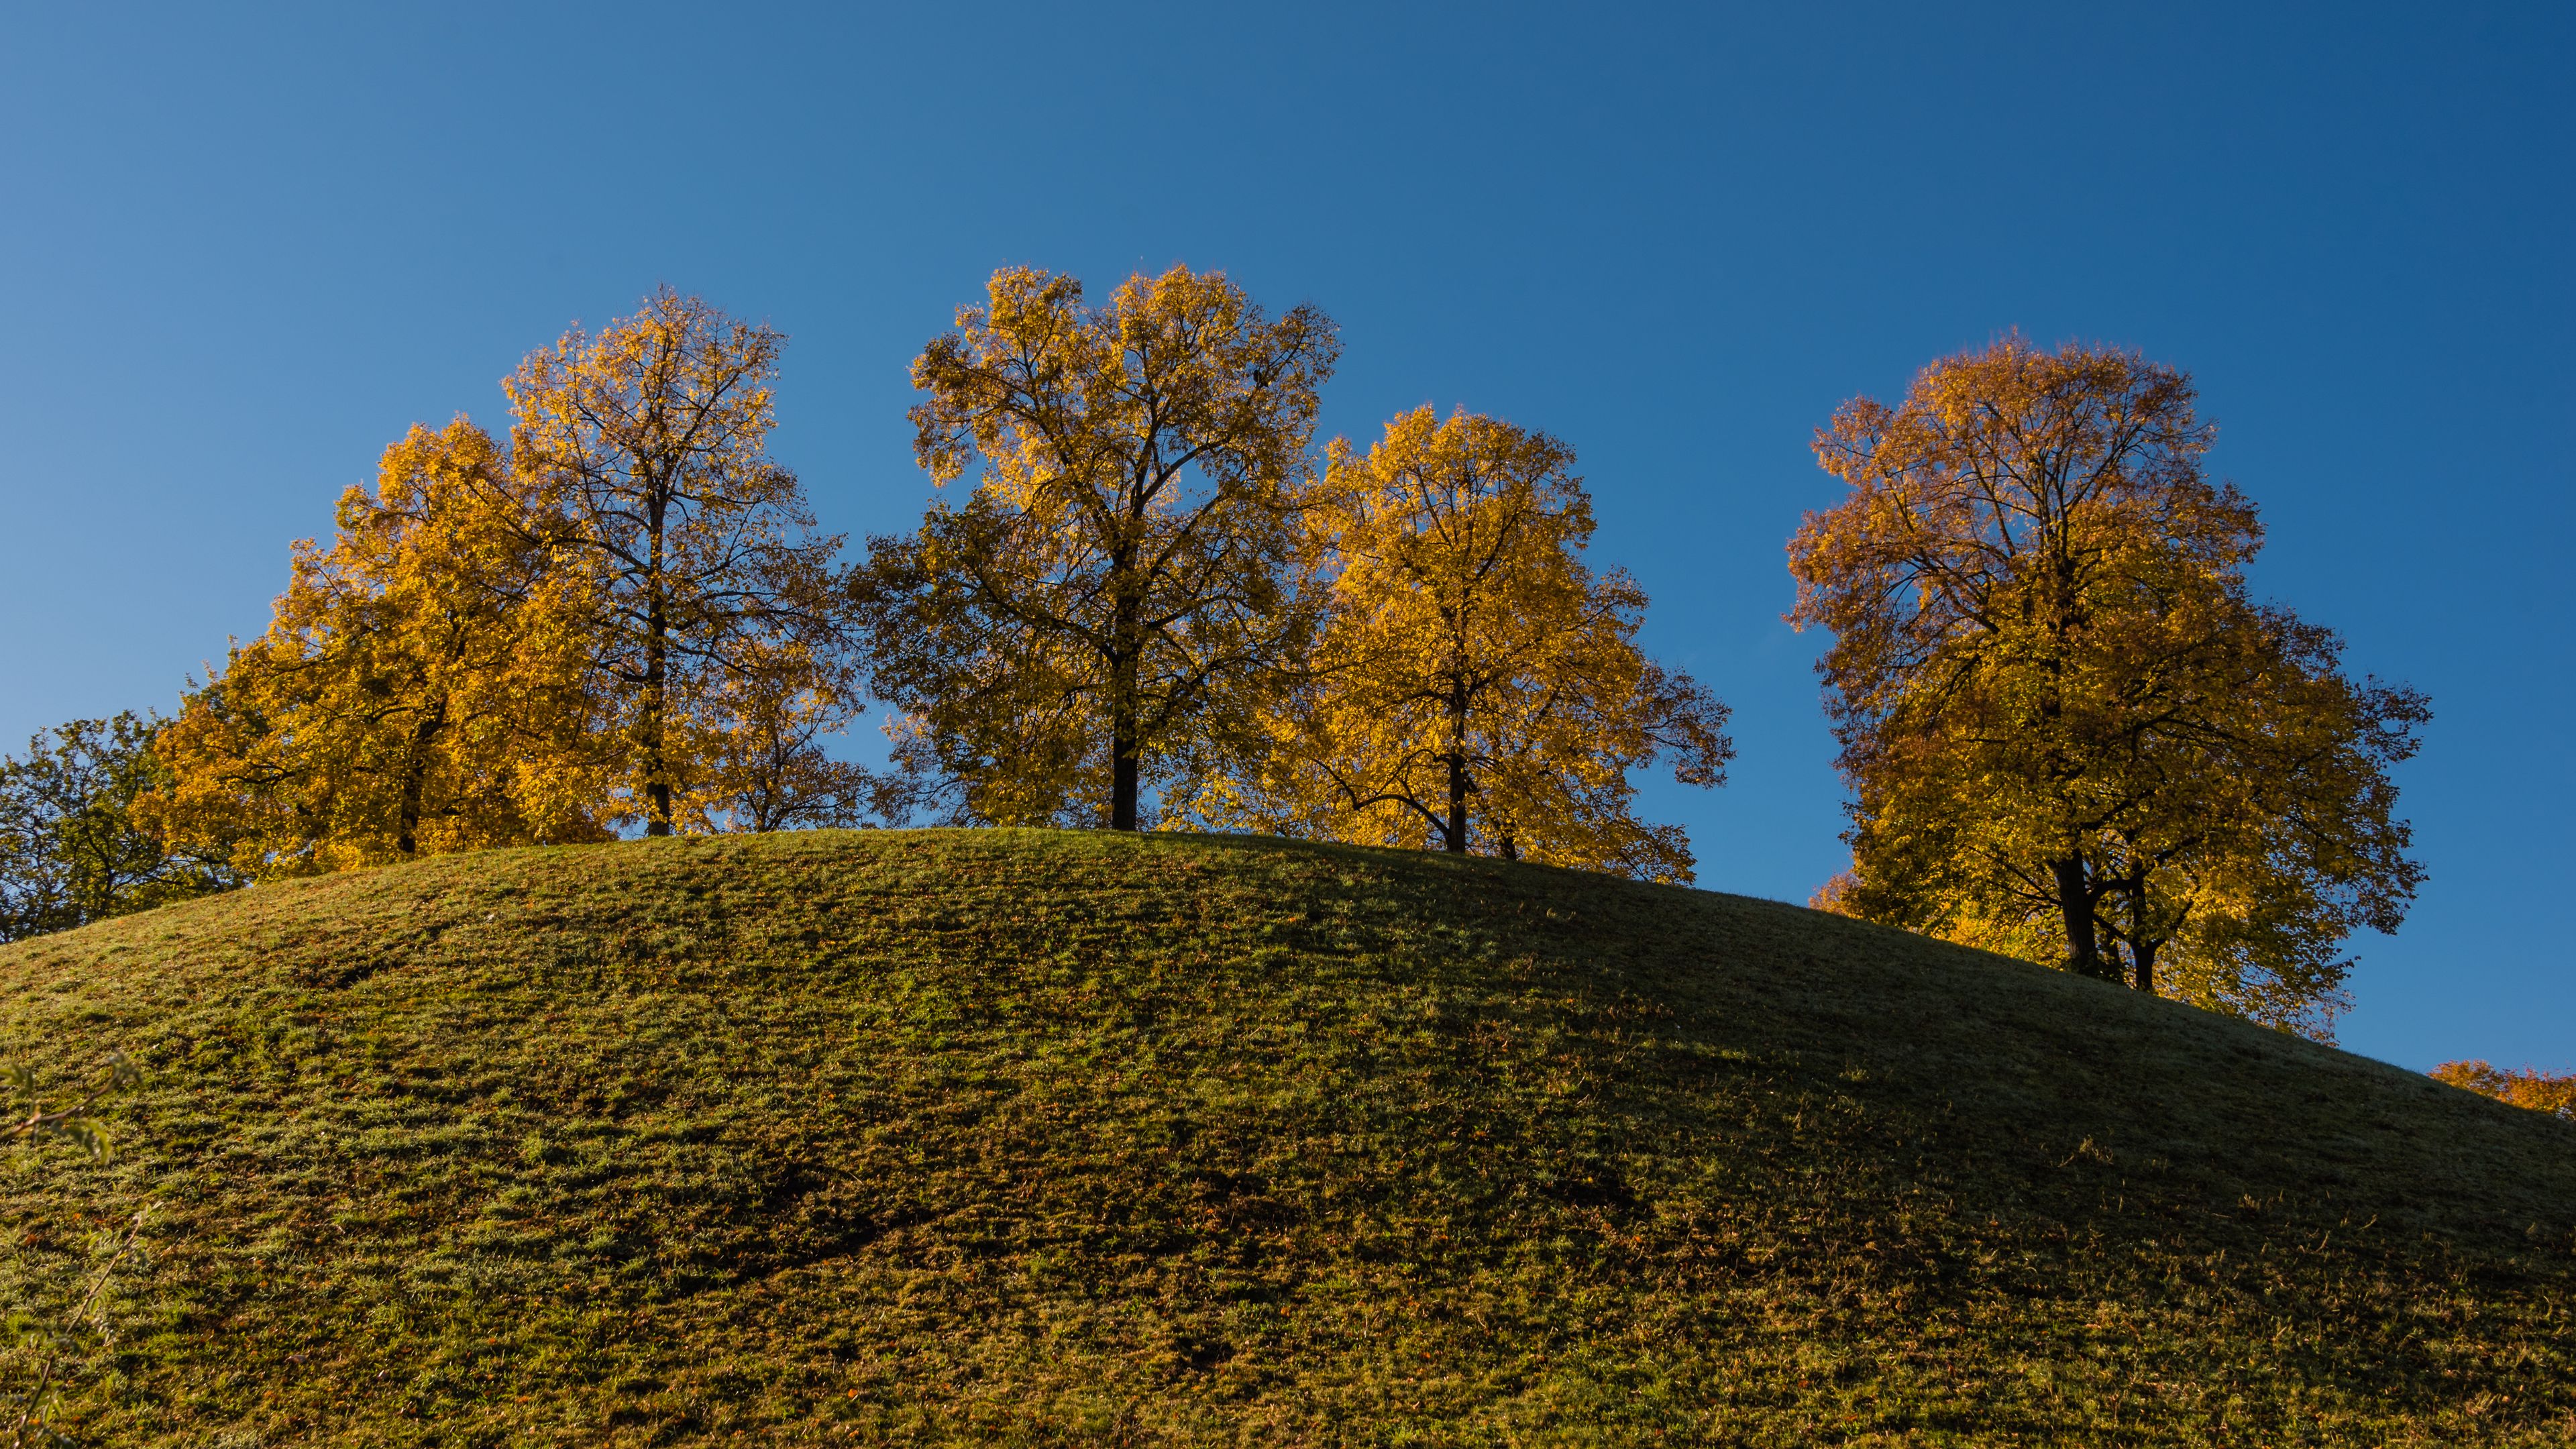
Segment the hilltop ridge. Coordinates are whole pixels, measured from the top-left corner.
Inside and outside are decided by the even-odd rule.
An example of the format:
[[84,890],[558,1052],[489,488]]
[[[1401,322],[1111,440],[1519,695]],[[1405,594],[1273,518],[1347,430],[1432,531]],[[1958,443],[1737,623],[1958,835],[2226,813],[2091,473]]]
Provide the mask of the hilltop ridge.
[[1788,905],[1501,862],[1227,837],[921,830],[807,833],[492,852],[260,887],[0,948],[0,1047],[57,1072],[127,1049],[149,1075],[112,1121],[123,1156],[7,1188],[17,1224],[157,1199],[164,1224],[151,1269],[119,1309],[121,1381],[83,1389],[76,1432],[114,1444],[662,1444],[736,1436],[781,1443],[2561,1443],[2576,1423],[2576,1132],[2383,1064],[2131,992]]

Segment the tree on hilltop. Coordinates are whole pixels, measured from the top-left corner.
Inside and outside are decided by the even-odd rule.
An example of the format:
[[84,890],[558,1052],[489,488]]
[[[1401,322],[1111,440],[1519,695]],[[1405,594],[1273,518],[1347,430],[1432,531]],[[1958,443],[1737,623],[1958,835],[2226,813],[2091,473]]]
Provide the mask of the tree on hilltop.
[[1461,412],[1444,421],[1428,406],[1394,419],[1366,454],[1337,441],[1319,502],[1307,512],[1310,546],[1333,580],[1328,621],[1301,684],[1271,716],[1273,749],[1259,767],[1209,788],[1199,808],[1218,821],[1369,844],[1423,844],[1687,882],[1692,860],[1680,829],[1636,818],[1629,772],[1663,755],[1683,784],[1718,786],[1732,748],[1722,729],[1728,710],[1686,675],[1659,667],[1634,645],[1647,599],[1624,571],[1593,572],[1581,559],[1594,527],[1587,495],[1562,442],[1489,417]]
[[437,432],[417,425],[382,454],[375,486],[346,489],[331,542],[295,544],[290,579],[264,635],[234,647],[158,738],[173,778],[148,805],[152,819],[176,838],[229,853],[234,867],[256,876],[316,873],[463,849],[605,838],[593,708],[582,676],[586,655],[565,596],[586,593],[587,582],[556,569],[530,498],[492,437],[461,416]]
[[2046,353],[2015,337],[1927,367],[1898,407],[1858,398],[1817,434],[1820,464],[1851,487],[1844,503],[1807,519],[1789,546],[1800,595],[1791,622],[1830,629],[1835,640],[1820,664],[1851,790],[1853,868],[1819,903],[2326,1036],[2347,968],[2339,947],[2355,928],[2395,929],[2420,879],[2387,769],[2411,754],[2429,710],[2419,693],[2343,675],[2334,634],[2248,597],[2242,573],[2262,543],[2254,505],[2201,470],[2213,430],[2197,420],[2189,378],[2130,353],[2072,346]]
[[958,818],[1003,823],[1096,823],[1124,831],[1140,827],[1148,787],[1183,793],[1244,749],[1267,697],[1303,653],[1315,612],[1297,565],[1295,514],[1311,481],[1310,447],[1320,387],[1338,352],[1331,322],[1308,304],[1271,319],[1227,276],[1176,267],[1157,277],[1133,276],[1095,307],[1074,278],[1018,267],[994,274],[983,306],[960,309],[955,330],[934,339],[914,361],[916,458],[941,486],[979,469],[968,496],[932,507],[916,535],[876,538],[852,588],[865,624],[873,693],[896,706],[895,758]]
[[506,383],[518,414],[507,449],[461,416],[440,432],[417,426],[383,454],[375,486],[345,492],[331,542],[296,544],[290,582],[261,638],[235,646],[160,738],[173,777],[149,809],[173,837],[229,850],[237,867],[258,875],[309,873],[487,846],[609,839],[616,827],[768,829],[847,821],[869,803],[866,772],[826,756],[817,742],[857,711],[830,536],[816,536],[796,478],[763,454],[779,337],[664,290],[635,317],[537,351]]
[[795,742],[835,730],[861,708],[841,628],[844,605],[834,559],[842,539],[819,533],[797,477],[766,454],[781,336],[663,287],[636,314],[590,334],[576,326],[554,346],[534,352],[505,384],[515,408],[511,464],[530,492],[539,539],[560,568],[580,577],[579,614],[566,625],[587,646],[589,693],[611,737],[616,815],[641,822],[648,835],[783,816],[766,804],[789,778],[775,770],[782,746],[809,799],[858,790],[858,772]]

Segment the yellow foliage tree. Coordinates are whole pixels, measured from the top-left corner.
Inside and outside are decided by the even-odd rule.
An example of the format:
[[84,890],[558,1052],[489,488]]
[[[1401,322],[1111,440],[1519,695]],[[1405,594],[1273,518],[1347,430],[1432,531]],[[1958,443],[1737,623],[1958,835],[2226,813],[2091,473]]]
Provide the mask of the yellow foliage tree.
[[578,328],[529,357],[505,385],[516,409],[512,464],[541,531],[531,536],[564,573],[584,580],[570,628],[590,649],[586,679],[592,707],[610,734],[612,816],[660,836],[682,828],[764,828],[806,816],[839,819],[864,777],[821,756],[813,737],[836,730],[861,707],[841,626],[843,598],[832,560],[841,538],[819,534],[797,477],[765,454],[781,335],[664,288],[637,313],[592,335]]
[[518,411],[510,450],[461,418],[440,433],[417,427],[384,455],[377,488],[346,493],[331,546],[301,543],[269,632],[234,651],[156,741],[172,781],[137,811],[181,841],[222,844],[243,869],[262,875],[329,870],[422,854],[514,843],[606,839],[614,826],[761,829],[849,821],[872,804],[875,781],[819,747],[858,707],[831,558],[839,539],[816,536],[795,477],[764,456],[778,337],[664,290],[637,316],[534,353],[506,384]]
[[1076,279],[1015,267],[992,277],[985,306],[961,309],[956,330],[933,340],[913,363],[917,458],[942,486],[981,464],[971,496],[932,508],[916,536],[876,538],[854,589],[867,630],[874,694],[896,705],[896,759],[958,819],[1011,823],[1101,823],[1120,831],[1139,828],[1149,787],[1180,797],[1251,738],[1267,690],[1302,653],[1313,616],[1297,569],[1294,513],[1309,482],[1317,392],[1337,356],[1332,324],[1310,305],[1271,319],[1225,275],[1174,268],[1159,277],[1132,276],[1102,306],[1089,306]]
[[384,453],[376,486],[346,491],[331,544],[297,543],[289,585],[264,636],[235,647],[154,743],[171,779],[136,812],[177,840],[228,851],[236,868],[258,877],[312,873],[481,846],[605,838],[592,804],[598,794],[583,639],[567,625],[588,582],[549,569],[543,547],[533,544],[529,502],[490,436],[461,417],[437,433],[418,426]]
[[1852,488],[1842,505],[1809,517],[1789,547],[1800,596],[1791,621],[1831,629],[1835,641],[1821,663],[1853,801],[1853,871],[1820,893],[1818,904],[2184,998],[2325,1037],[2341,999],[2339,945],[2355,928],[2395,929],[2420,878],[2386,767],[2410,754],[2427,706],[2413,691],[2345,678],[2333,634],[2246,596],[2242,572],[2262,542],[2253,504],[2201,472],[2212,431],[2196,419],[2188,378],[2124,352],[2074,346],[2046,353],[2015,337],[1927,368],[1898,408],[1858,398],[1817,435],[1820,462]]
[[1686,675],[1656,666],[1633,642],[1648,600],[1623,571],[1593,572],[1581,560],[1594,526],[1572,453],[1554,438],[1464,411],[1444,421],[1427,406],[1394,419],[1366,455],[1337,441],[1320,503],[1306,512],[1311,547],[1334,579],[1329,617],[1304,685],[1272,718],[1273,751],[1259,770],[1210,786],[1198,810],[1219,822],[1371,844],[1421,844],[1688,882],[1693,863],[1681,830],[1636,818],[1630,772],[1664,755],[1683,784],[1719,786],[1732,748],[1721,730],[1728,710]]
[[2552,1074],[2528,1067],[2518,1070],[2498,1069],[2482,1058],[2441,1063],[2429,1073],[2434,1079],[2514,1105],[2576,1122],[2576,1074]]

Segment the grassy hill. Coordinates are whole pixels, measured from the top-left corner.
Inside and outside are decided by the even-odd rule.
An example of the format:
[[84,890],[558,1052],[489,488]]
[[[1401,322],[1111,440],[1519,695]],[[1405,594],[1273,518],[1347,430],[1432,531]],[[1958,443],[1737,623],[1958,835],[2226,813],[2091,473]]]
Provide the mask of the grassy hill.
[[105,1167],[7,1178],[12,1276],[60,1269],[65,1217],[163,1204],[156,1257],[119,1312],[119,1377],[84,1391],[77,1432],[113,1444],[1221,1443],[1413,1444],[2567,1443],[2576,1427],[2576,1131],[2382,1065],[2082,980],[1778,904],[1494,862],[1220,839],[1005,832],[837,833],[495,853],[258,889],[0,949],[0,1050],[65,1071],[123,1045],[150,1073],[112,1123],[127,1153]]

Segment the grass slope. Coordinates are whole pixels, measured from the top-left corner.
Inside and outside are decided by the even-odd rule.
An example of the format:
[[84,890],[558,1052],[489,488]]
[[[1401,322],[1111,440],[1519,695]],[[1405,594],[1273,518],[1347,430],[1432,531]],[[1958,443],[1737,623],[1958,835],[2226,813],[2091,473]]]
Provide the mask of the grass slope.
[[67,1069],[123,1044],[151,1074],[114,1126],[128,1153],[107,1167],[5,1178],[15,1279],[65,1269],[65,1216],[164,1204],[157,1256],[125,1302],[116,1378],[90,1377],[74,1427],[117,1444],[1203,1443],[2564,1443],[2576,1429],[2576,1132],[2390,1067],[2085,981],[1777,904],[1493,862],[1219,839],[1004,832],[835,833],[498,853],[263,888],[0,949],[0,1048]]

